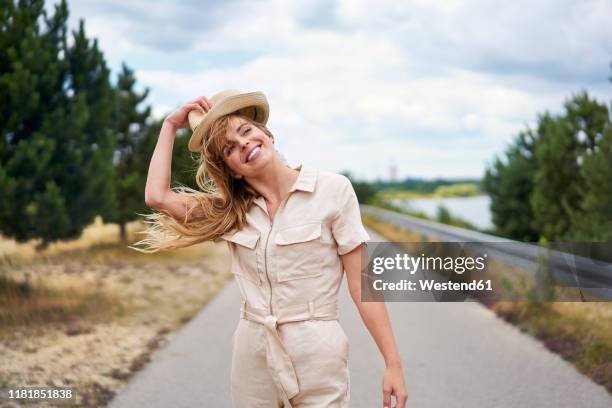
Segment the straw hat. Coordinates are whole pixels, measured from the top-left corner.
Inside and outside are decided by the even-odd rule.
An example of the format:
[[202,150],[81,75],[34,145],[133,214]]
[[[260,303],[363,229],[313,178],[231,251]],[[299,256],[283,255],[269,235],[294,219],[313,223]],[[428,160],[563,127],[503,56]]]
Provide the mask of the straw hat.
[[212,123],[218,118],[224,115],[235,112],[242,114],[260,123],[265,125],[268,119],[269,113],[269,106],[265,95],[261,92],[255,92],[245,93],[231,89],[220,92],[209,98],[211,105],[211,109],[206,113],[199,110],[193,110],[188,113],[188,119],[190,127],[193,132],[188,144],[189,151],[196,152],[201,151],[203,138]]

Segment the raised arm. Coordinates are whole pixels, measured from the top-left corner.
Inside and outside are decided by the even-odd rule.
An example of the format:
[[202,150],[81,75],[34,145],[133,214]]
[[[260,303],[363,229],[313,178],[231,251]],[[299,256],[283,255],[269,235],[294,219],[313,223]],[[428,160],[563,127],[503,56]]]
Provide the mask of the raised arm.
[[[190,110],[199,109],[207,113],[211,106],[208,100],[204,96],[186,103],[166,118],[162,125],[158,140],[151,158],[147,178],[145,190],[145,202],[147,206],[159,211],[166,210],[170,215],[178,220],[183,221],[189,208],[195,204],[195,200],[188,195],[174,192],[170,188],[172,153],[177,130],[188,127],[187,115]],[[197,216],[197,208],[192,214]]]

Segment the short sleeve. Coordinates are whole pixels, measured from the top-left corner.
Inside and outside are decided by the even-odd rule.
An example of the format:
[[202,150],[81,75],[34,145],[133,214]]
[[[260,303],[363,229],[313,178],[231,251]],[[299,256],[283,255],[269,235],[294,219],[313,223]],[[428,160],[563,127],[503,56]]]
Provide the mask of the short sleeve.
[[345,176],[342,176],[343,182],[338,192],[339,196],[337,212],[332,222],[332,233],[338,247],[338,254],[343,255],[351,251],[363,242],[371,240],[362,223],[360,209],[356,194],[349,179]]

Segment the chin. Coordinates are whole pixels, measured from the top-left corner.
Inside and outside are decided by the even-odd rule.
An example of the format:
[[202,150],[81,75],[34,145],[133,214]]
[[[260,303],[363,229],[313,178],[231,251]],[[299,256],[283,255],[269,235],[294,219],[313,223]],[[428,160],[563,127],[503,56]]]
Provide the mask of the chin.
[[248,170],[257,170],[265,168],[269,162],[270,163],[272,161],[272,157],[269,155],[265,154],[260,157],[254,162],[245,166]]

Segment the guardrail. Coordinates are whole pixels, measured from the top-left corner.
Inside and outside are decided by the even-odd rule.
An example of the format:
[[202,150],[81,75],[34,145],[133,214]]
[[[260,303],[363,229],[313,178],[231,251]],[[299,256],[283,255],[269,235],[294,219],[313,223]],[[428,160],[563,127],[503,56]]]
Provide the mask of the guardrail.
[[[537,267],[538,257],[548,251],[548,257],[551,276],[554,282],[561,285],[578,287],[599,297],[605,299],[612,300],[612,264],[560,251],[547,249],[535,244],[521,242],[422,219],[392,211],[367,205],[360,205],[362,213],[374,216],[397,227],[412,231],[443,242],[475,242],[487,248],[487,253],[503,262],[525,269],[533,273]],[[505,243],[503,245],[487,245],[487,244]]]

